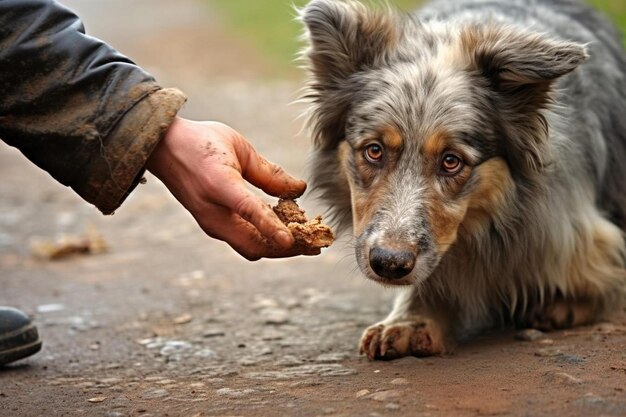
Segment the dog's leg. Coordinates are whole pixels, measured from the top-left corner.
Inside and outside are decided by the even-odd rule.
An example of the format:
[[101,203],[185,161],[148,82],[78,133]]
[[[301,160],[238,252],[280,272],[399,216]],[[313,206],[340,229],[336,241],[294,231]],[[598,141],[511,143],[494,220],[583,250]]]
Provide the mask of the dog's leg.
[[600,307],[597,303],[590,299],[582,300],[568,300],[563,298],[559,298],[554,301],[534,311],[530,318],[529,327],[535,328],[541,330],[548,331],[567,328],[592,323],[598,319]]
[[595,221],[591,225],[590,239],[578,238],[579,249],[570,259],[566,284],[560,286],[561,290],[531,310],[525,321],[528,326],[543,330],[553,330],[594,323],[605,315],[618,311],[624,300],[626,288],[626,271],[624,267],[624,243],[622,231],[604,219],[598,214]]
[[421,302],[415,287],[405,290],[396,298],[393,310],[385,320],[366,329],[361,338],[360,345],[360,353],[367,355],[370,360],[377,359],[392,359],[407,356],[428,356],[450,352],[452,344],[450,334],[450,320],[441,312],[434,308],[425,307]]

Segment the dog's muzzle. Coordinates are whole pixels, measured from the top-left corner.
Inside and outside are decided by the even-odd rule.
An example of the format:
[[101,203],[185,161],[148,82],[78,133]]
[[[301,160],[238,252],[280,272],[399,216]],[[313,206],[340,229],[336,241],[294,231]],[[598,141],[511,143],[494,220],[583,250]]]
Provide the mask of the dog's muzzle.
[[399,248],[395,248],[380,246],[376,246],[370,249],[369,256],[369,262],[372,269],[377,275],[383,278],[391,280],[398,280],[404,278],[412,272],[415,266],[417,254],[413,251]]

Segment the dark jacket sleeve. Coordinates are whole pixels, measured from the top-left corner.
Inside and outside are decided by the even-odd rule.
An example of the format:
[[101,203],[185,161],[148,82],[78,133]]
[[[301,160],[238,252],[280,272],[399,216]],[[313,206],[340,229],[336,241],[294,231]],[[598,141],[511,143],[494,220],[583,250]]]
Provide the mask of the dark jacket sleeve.
[[175,89],[162,89],[151,76],[105,43],[86,35],[78,17],[58,3],[47,0],[0,0],[0,138],[18,149],[28,158],[63,184],[72,188],[86,200],[95,205],[105,214],[113,212],[136,185],[144,171],[145,162],[184,102],[184,95]]

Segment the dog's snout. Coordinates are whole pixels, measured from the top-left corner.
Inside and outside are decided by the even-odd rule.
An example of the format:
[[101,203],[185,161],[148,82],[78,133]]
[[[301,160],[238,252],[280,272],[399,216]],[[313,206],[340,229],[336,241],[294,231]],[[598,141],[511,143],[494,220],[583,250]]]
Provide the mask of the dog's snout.
[[372,269],[375,273],[381,277],[389,279],[401,279],[410,273],[414,268],[416,260],[416,254],[412,251],[404,249],[397,249],[377,246],[371,249],[369,255],[369,262]]

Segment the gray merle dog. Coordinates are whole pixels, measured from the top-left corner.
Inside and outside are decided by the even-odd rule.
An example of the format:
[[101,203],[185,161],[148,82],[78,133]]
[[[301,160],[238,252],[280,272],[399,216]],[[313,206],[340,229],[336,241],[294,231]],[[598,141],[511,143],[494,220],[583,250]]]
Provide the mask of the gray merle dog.
[[405,286],[388,318],[364,331],[360,350],[371,359],[448,353],[458,339],[486,327],[505,324],[551,329],[591,323],[620,308],[625,293],[626,161],[626,58],[617,32],[598,14],[576,0],[444,0],[432,2],[415,15],[406,15],[387,6],[367,7],[356,1],[313,0],[300,11],[309,44],[304,54],[310,74],[304,98],[310,102],[308,120],[315,143],[312,184],[331,208],[339,226],[353,229],[357,262],[365,276],[382,284]]

